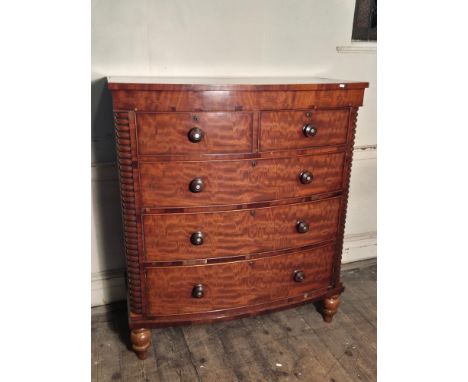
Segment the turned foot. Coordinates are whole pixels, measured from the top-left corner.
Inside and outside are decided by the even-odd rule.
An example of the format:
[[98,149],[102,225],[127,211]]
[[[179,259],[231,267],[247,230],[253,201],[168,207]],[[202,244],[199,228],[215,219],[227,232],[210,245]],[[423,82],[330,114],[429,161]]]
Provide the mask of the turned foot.
[[334,315],[335,315],[340,304],[340,296],[338,295],[333,295],[335,296],[328,297],[323,300],[323,318],[325,322],[329,323],[331,322]]
[[139,359],[144,360],[147,356],[147,351],[151,344],[151,332],[149,329],[141,328],[137,329],[131,330],[131,337],[132,347]]

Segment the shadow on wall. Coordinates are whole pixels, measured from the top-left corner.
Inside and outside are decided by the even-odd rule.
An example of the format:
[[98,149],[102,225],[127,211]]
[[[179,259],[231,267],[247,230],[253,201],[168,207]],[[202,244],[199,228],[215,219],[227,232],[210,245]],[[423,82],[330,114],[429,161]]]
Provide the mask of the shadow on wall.
[[[91,87],[91,113],[92,163],[92,218],[93,250],[92,254],[93,276],[98,278],[113,277],[106,273],[99,273],[111,271],[122,272],[125,266],[125,258],[123,248],[123,234],[119,193],[118,173],[117,171],[111,94],[107,87],[107,80],[103,78],[92,82]],[[103,303],[117,300],[113,295],[122,291],[109,288],[103,291]]]
[[102,78],[91,82],[91,115],[92,159],[92,163],[115,163],[116,157],[114,138],[113,111],[111,94],[107,87],[107,82],[106,78]]

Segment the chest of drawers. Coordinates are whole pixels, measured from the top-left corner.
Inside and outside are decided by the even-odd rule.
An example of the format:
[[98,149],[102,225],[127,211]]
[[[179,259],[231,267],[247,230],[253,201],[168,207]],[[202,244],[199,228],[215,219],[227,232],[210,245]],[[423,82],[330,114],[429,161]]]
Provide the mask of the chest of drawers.
[[339,295],[344,289],[340,279],[340,267],[357,112],[368,83],[346,82],[318,78],[176,79],[110,77],[108,87],[112,91],[127,266],[129,322],[133,347],[139,357],[144,358],[151,341],[150,328],[159,326],[194,323],[203,323],[249,316],[319,300],[323,301],[323,318],[329,323],[339,306]]

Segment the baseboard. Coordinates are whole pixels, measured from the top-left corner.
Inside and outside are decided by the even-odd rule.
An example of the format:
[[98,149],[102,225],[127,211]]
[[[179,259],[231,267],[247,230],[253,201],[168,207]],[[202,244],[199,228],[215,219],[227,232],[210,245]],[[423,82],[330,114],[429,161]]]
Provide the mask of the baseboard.
[[[116,269],[100,272],[92,273],[92,307],[97,306],[104,305],[123,300],[125,300],[126,296],[125,277],[125,269]],[[345,236],[343,251],[343,269],[348,269],[345,267],[352,267],[351,263],[373,258],[377,256],[376,232],[367,232],[367,233],[348,235]],[[350,262],[349,266],[345,265]]]
[[116,269],[93,273],[92,278],[91,302],[92,306],[98,306],[107,304],[126,299],[125,270],[123,269]]
[[377,263],[377,259],[376,257],[368,259],[355,261],[348,263],[342,264],[341,269],[341,271],[347,271],[357,269],[361,269],[376,265]]
[[342,259],[342,263],[344,264],[353,262],[377,257],[377,237],[376,232],[368,232],[362,233],[349,235],[345,235],[343,248]]
[[377,146],[375,145],[360,145],[362,146],[357,146],[354,148],[353,155],[353,161],[366,160],[372,160],[377,158]]

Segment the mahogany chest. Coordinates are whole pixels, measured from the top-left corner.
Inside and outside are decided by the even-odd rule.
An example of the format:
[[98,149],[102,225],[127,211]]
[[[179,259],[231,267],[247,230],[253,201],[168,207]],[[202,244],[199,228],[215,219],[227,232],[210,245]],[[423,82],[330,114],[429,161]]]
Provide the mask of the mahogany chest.
[[340,279],[340,266],[357,114],[367,83],[347,82],[316,78],[266,78],[180,79],[110,77],[108,87],[112,91],[127,266],[129,322],[133,347],[139,357],[144,359],[151,340],[150,328],[158,326],[208,322],[249,316],[319,300],[323,300],[323,318],[329,323],[339,306],[339,295],[344,289]]

